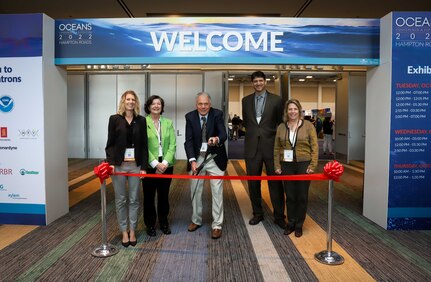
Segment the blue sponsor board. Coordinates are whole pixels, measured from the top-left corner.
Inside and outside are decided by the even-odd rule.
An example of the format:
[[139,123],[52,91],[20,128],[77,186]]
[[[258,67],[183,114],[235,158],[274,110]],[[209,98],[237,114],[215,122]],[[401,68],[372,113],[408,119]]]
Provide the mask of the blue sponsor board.
[[0,222],[3,224],[14,224],[37,225],[46,225],[45,205],[41,204],[22,204],[4,203],[0,203]]
[[42,40],[43,18],[43,14],[25,14],[13,15],[4,14],[0,16],[0,57],[35,57],[42,56]]
[[397,12],[392,14],[392,86],[391,101],[392,107],[391,118],[389,188],[388,215],[388,229],[431,229],[431,108],[431,12]]
[[379,65],[379,32],[380,24],[378,19],[307,19],[285,18],[140,18],[133,19],[78,19],[56,20],[56,64],[64,65],[71,64],[197,64],[321,64],[346,65]]

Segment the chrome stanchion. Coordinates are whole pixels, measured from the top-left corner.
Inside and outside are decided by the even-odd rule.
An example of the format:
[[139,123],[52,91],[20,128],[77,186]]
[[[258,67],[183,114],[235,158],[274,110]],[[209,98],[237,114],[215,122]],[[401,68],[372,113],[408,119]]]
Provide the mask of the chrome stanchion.
[[320,262],[324,264],[333,265],[339,265],[344,263],[344,258],[340,255],[332,250],[332,217],[333,195],[333,180],[331,179],[329,180],[328,199],[328,211],[327,244],[327,250],[325,250],[315,254],[315,259]]
[[96,257],[103,258],[107,257],[112,256],[118,253],[118,248],[112,245],[107,242],[107,227],[106,206],[106,180],[104,180],[101,186],[101,209],[102,231],[102,245],[99,246],[94,249],[91,254]]

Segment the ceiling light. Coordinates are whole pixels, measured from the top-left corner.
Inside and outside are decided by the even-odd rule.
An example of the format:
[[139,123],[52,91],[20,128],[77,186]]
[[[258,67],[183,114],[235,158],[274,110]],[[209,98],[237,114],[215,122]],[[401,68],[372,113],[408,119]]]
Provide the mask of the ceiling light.
[[309,79],[313,78],[313,76],[311,75],[307,75],[306,78]]
[[231,78],[228,78],[229,81],[233,81],[235,79]]
[[304,78],[300,78],[299,80],[298,78],[298,81],[303,82],[306,80]]
[[86,67],[87,69],[91,69],[93,67],[91,65],[87,65]]

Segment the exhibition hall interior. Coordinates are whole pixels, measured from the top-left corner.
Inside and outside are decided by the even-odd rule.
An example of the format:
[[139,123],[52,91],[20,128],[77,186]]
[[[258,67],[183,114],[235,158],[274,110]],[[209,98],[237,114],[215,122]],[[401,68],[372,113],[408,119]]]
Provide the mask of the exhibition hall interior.
[[[45,102],[43,112],[46,128],[60,118],[65,126],[65,135],[57,138],[65,141],[65,158],[59,159],[49,153],[52,140],[45,142],[46,170],[40,175],[46,178],[62,172],[49,164],[53,158],[67,166],[67,184],[49,188],[43,196],[47,199],[46,214],[66,202],[66,213],[40,224],[24,222],[25,209],[16,211],[18,221],[4,219],[10,207],[16,208],[16,199],[7,178],[13,154],[0,149],[0,197],[0,221],[0,272],[0,281],[354,281],[431,281],[431,207],[427,198],[430,192],[420,192],[414,197],[416,183],[421,187],[431,187],[430,134],[394,137],[392,133],[396,121],[392,111],[403,112],[391,99],[391,82],[409,82],[398,78],[394,67],[401,60],[392,54],[390,27],[390,13],[407,12],[423,33],[429,36],[423,41],[431,47],[431,2],[421,0],[403,1],[275,0],[271,2],[254,1],[139,1],[135,0],[53,1],[1,0],[0,15],[43,13],[54,22],[92,19],[128,25],[130,20],[139,19],[162,22],[167,30],[178,25],[184,28],[195,26],[193,19],[203,25],[216,17],[220,26],[233,30],[245,22],[260,32],[262,22],[287,18],[325,24],[325,19],[338,19],[327,29],[338,28],[356,20],[376,20],[381,29],[371,36],[380,36],[380,63],[322,63],[318,60],[278,63],[277,58],[264,61],[256,51],[256,63],[246,59],[223,60],[224,52],[218,54],[222,63],[192,54],[189,60],[175,60],[175,53],[165,55],[167,59],[139,60],[134,63],[111,60],[78,61],[44,60],[43,64],[58,70],[65,90],[63,105]],[[290,228],[289,205],[283,209],[282,223],[275,217],[274,184],[269,180],[261,180],[261,213],[256,214],[248,179],[250,167],[246,162],[247,127],[243,126],[245,109],[242,101],[257,90],[250,75],[256,71],[265,72],[266,91],[280,97],[281,110],[290,98],[301,102],[303,119],[312,123],[317,141],[317,166],[314,173],[323,179],[310,181],[306,202],[306,216],[300,233]],[[114,189],[113,177],[102,179],[100,169],[106,159],[109,117],[117,112],[123,92],[133,89],[140,101],[141,115],[145,116],[146,101],[152,94],[164,98],[163,117],[172,121],[176,149],[173,176],[168,192],[168,223],[160,218],[164,204],[157,189],[155,209],[159,216],[151,228],[145,215],[145,187],[140,180],[138,198],[139,205],[135,240],[129,230],[119,230],[118,191]],[[222,225],[214,224],[217,216],[216,185],[204,178],[194,187],[188,177],[190,164],[187,152],[186,114],[198,107],[195,97],[201,90],[211,94],[212,107],[221,110],[226,134],[227,166],[222,183]],[[13,128],[1,118],[11,113],[0,112],[1,146],[13,145]],[[416,117],[429,115],[427,88],[423,87],[413,102],[420,103],[423,109],[415,108]],[[422,153],[395,160],[393,146],[423,148]],[[310,23],[301,36],[316,40],[328,31]],[[406,173],[407,168],[412,175],[402,188],[405,194],[393,195],[398,173]],[[419,119],[401,124],[403,130],[419,128],[431,132],[431,128]],[[32,157],[22,164],[27,170],[12,167],[20,177],[30,179]],[[322,49],[327,41],[336,46],[354,46],[358,42],[341,42],[330,31]],[[292,181],[283,181],[283,206],[294,187]],[[52,190],[63,188],[66,198],[52,204]],[[195,221],[196,195],[201,196],[201,220]],[[327,173],[330,166],[342,167],[340,179]],[[41,75],[43,91],[58,85]],[[125,34],[123,44],[141,40],[132,34]],[[47,105],[58,107],[53,113],[63,112],[64,116],[50,116]],[[0,98],[19,95],[5,88],[0,93]],[[290,44],[293,58],[304,46]],[[35,183],[27,180],[18,184],[30,190]],[[330,134],[321,125],[326,119],[331,122]],[[430,54],[430,47],[419,50],[418,54]],[[56,135],[40,129],[46,139]],[[7,25],[4,34],[12,33],[15,28]],[[264,163],[262,176],[271,175]],[[202,196],[195,190],[203,182]],[[122,46],[122,36],[114,45]],[[407,145],[405,137],[416,141]],[[377,99],[373,93],[386,93]],[[387,209],[395,203],[401,203],[393,209]],[[132,207],[124,213],[132,215]],[[185,19],[178,23],[171,18]],[[131,239],[125,244],[124,235]],[[344,50],[330,50],[335,54]],[[419,78],[428,86],[426,78]]]

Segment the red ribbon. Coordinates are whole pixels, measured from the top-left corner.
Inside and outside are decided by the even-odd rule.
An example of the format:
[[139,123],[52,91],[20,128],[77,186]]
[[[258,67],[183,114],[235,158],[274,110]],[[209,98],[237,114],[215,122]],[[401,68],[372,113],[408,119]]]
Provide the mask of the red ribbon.
[[324,174],[330,178],[338,182],[340,178],[344,171],[344,167],[338,162],[335,159],[334,161],[327,163],[324,167]]
[[104,180],[108,179],[113,172],[113,170],[111,166],[106,162],[102,162],[102,163],[95,167],[94,166],[94,171],[95,175],[99,178],[101,184],[102,184]]
[[108,163],[103,163],[93,169],[95,173],[99,178],[101,183],[111,175],[119,175],[137,177],[163,178],[182,179],[212,179],[235,180],[328,180],[332,179],[338,182],[344,170],[344,167],[336,161],[333,161],[325,165],[323,174],[309,174],[291,175],[257,176],[230,176],[192,175],[185,175],[163,174],[149,174],[117,173],[113,173],[111,168]]

